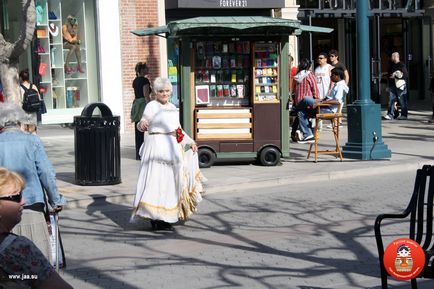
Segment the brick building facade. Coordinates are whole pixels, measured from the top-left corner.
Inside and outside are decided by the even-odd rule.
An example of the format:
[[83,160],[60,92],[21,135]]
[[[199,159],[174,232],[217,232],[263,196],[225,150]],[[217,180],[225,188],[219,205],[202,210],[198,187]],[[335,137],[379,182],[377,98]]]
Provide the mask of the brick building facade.
[[132,88],[132,82],[135,77],[135,73],[134,68],[137,62],[141,61],[147,63],[150,69],[150,80],[155,79],[160,73],[160,47],[158,36],[146,37],[138,37],[129,32],[141,28],[158,26],[158,3],[154,0],[120,0],[120,6],[119,10],[120,18],[121,42],[122,83],[122,87],[123,95],[122,94],[123,104],[124,126],[125,130],[133,130],[133,124],[129,121],[129,117],[131,105],[134,98],[134,92]]

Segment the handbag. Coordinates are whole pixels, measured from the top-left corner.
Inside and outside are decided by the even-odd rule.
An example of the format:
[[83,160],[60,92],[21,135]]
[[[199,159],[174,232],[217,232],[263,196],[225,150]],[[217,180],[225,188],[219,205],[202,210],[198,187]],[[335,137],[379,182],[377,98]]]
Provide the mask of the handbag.
[[41,103],[39,111],[40,114],[44,114],[47,113],[47,110],[45,102],[42,96],[41,97]]
[[54,212],[49,212],[49,221],[47,222],[49,234],[49,240],[51,251],[52,260],[52,264],[57,271],[61,268],[66,268],[66,262],[63,245],[59,229],[58,220],[58,214]]
[[44,76],[48,67],[48,64],[43,62],[40,62],[39,67],[39,71],[38,71],[41,76]]

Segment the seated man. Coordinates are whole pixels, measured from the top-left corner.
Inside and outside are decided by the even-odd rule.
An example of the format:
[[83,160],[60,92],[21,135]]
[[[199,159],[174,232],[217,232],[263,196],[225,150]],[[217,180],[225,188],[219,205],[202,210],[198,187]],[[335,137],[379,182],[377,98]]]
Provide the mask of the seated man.
[[321,107],[321,113],[336,113],[338,109],[338,104],[343,103],[345,94],[348,93],[349,89],[345,82],[344,77],[344,73],[343,69],[339,68],[335,68],[331,70],[331,79],[335,84],[327,97],[322,100],[316,99],[311,98],[313,97],[305,97],[297,106],[298,115],[300,128],[302,130],[303,134],[308,136],[303,141],[299,141],[299,143],[314,143],[314,138],[312,130],[309,126],[309,118],[315,117],[317,104],[322,103],[336,104],[328,107]]

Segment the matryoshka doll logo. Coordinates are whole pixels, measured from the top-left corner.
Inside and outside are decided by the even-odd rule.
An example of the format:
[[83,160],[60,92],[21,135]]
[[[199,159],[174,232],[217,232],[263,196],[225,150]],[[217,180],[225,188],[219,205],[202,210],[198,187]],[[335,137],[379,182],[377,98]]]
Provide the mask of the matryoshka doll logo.
[[415,278],[422,272],[425,264],[425,255],[423,250],[419,244],[413,240],[406,238],[402,238],[396,240],[389,244],[384,253],[383,261],[385,268],[390,275],[395,278],[399,280],[407,280]]
[[395,261],[395,269],[399,272],[409,272],[412,270],[413,266],[413,260],[411,256],[411,249],[406,245],[402,245],[398,247],[397,251],[397,255]]

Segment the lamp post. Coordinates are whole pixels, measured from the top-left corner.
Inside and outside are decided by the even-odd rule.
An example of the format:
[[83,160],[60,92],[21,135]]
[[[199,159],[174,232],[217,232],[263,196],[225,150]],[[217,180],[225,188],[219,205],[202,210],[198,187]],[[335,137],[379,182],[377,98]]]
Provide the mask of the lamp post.
[[345,158],[366,160],[381,159],[386,159],[391,157],[391,152],[382,140],[381,121],[381,108],[379,104],[375,104],[371,99],[370,80],[370,47],[369,40],[370,36],[369,29],[368,6],[368,1],[357,1],[356,19],[357,29],[357,67],[358,75],[357,100],[352,104],[347,106],[348,124],[348,141],[342,149]]

